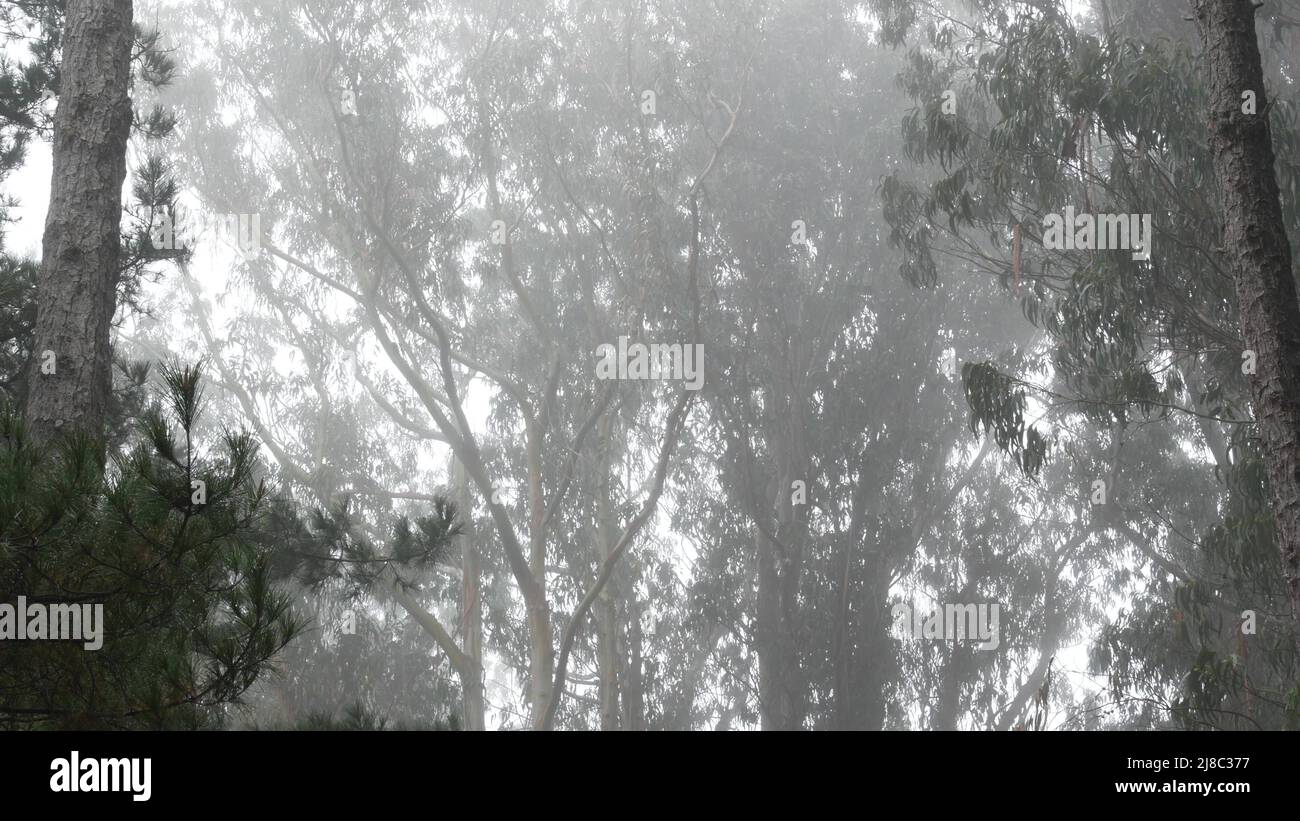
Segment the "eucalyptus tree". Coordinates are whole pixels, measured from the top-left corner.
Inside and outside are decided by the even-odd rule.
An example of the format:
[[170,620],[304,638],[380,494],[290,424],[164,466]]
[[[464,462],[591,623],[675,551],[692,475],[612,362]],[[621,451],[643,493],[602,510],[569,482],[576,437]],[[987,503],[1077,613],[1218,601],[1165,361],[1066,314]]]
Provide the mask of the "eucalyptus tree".
[[[334,547],[290,569],[312,581],[323,632],[300,656],[427,677],[431,702],[459,692],[462,726],[480,729],[491,705],[503,725],[543,727],[1030,727],[1247,721],[1280,725],[1294,663],[1267,511],[1260,450],[1249,436],[1244,360],[1231,284],[1217,260],[1209,152],[1183,115],[1205,101],[1193,70],[1195,32],[1181,16],[1098,4],[1097,20],[1074,21],[1055,3],[1011,4],[812,3],[705,5],[674,3],[311,2],[290,8],[263,0],[205,0],[180,8],[204,23],[184,30],[185,76],[170,99],[182,113],[177,174],[207,210],[261,215],[260,253],[191,260],[167,291],[186,307],[188,343],[212,355],[230,418],[246,418],[273,454],[287,493],[321,509],[291,543]],[[925,600],[1003,603],[1000,650],[897,640],[891,607]],[[1046,248],[1046,216],[1151,214],[1142,247],[1118,252]],[[644,343],[704,346],[702,380],[609,380],[611,362]],[[1283,190],[1296,187],[1288,96],[1273,108]],[[1062,653],[1087,640],[1106,692],[1076,687],[1087,671],[1063,670]],[[433,660],[386,616],[403,612],[437,651]],[[369,625],[358,640],[336,627],[360,600]],[[1242,610],[1258,611],[1269,648],[1239,629]],[[151,346],[169,329],[140,322],[132,341]],[[419,521],[446,537],[412,549]],[[915,36],[915,48],[892,52],[871,41]],[[301,676],[289,690],[319,700],[319,683]],[[360,646],[402,658],[361,661]],[[1279,46],[1265,60],[1288,65],[1292,53]],[[441,705],[428,703],[421,720],[442,720]]]
[[[1159,8],[1122,9],[1098,2],[1091,17],[1075,20],[1060,3],[1010,4],[973,3],[969,13],[896,20],[891,34],[917,33],[902,84],[917,104],[902,125],[909,157],[933,169],[925,182],[894,174],[884,183],[892,240],[903,254],[902,274],[920,284],[940,277],[937,257],[957,255],[1019,296],[1025,316],[1043,329],[1050,344],[1041,367],[1009,375],[971,362],[963,375],[977,423],[1003,431],[998,443],[1021,453],[1036,446],[1029,426],[1005,413],[1011,392],[1030,394],[1065,411],[1056,424],[1096,429],[1101,449],[1078,441],[1059,452],[1077,463],[1072,489],[1092,487],[1106,505],[1092,505],[1090,518],[1119,550],[1107,574],[1116,595],[1132,604],[1099,638],[1093,659],[1118,704],[1106,707],[1123,721],[1230,724],[1271,698],[1265,722],[1287,722],[1287,691],[1294,689],[1293,623],[1276,617],[1283,573],[1267,526],[1260,527],[1263,455],[1252,435],[1246,378],[1258,369],[1257,353],[1240,338],[1238,301],[1216,240],[1221,223],[1210,154],[1190,112],[1205,110],[1207,99],[1190,22]],[[1294,120],[1286,81],[1270,113],[1280,147],[1278,169],[1284,188],[1294,185]],[[1135,215],[1148,234],[1121,248],[1091,243]],[[1073,217],[1069,230],[1084,242],[1059,243],[1052,229]],[[1251,642],[1268,648],[1262,669],[1248,659]],[[1255,640],[1255,613],[1264,631]]]
[[[693,395],[678,382],[626,383],[599,379],[591,355],[600,345],[668,339],[690,345],[700,309],[701,255],[696,242],[704,183],[726,146],[743,104],[743,68],[714,74],[703,55],[720,48],[744,54],[750,39],[743,12],[731,30],[708,29],[708,43],[690,43],[680,68],[645,58],[680,36],[679,7],[586,8],[577,14],[532,5],[382,4],[360,9],[325,3],[289,10],[275,3],[205,4],[206,26],[191,53],[212,56],[177,97],[186,124],[184,173],[211,208],[261,213],[264,254],[241,260],[235,293],[257,298],[232,325],[198,322],[196,328],[227,371],[225,381],[289,478],[331,505],[342,495],[429,503],[431,489],[369,482],[366,477],[430,476],[390,462],[389,453],[405,453],[421,469],[449,450],[464,472],[480,542],[494,541],[482,589],[476,572],[463,573],[462,610],[485,605],[502,619],[484,629],[527,683],[528,723],[548,727],[559,717],[568,659],[585,653],[584,621],[659,506]],[[236,358],[254,351],[267,365],[283,350],[297,350],[315,398],[265,371],[242,376]],[[321,418],[342,407],[375,424],[367,429],[349,421],[327,437],[266,413],[282,401]],[[420,602],[402,602],[455,663],[472,637],[449,628]],[[575,473],[600,432],[611,477],[593,484]],[[370,460],[347,466],[356,439],[374,442]],[[410,448],[389,449],[400,429],[416,438]],[[623,442],[618,472],[608,443]],[[471,658],[459,678],[482,675]],[[233,122],[218,113],[224,105],[242,112]],[[203,295],[191,290],[192,303],[203,316]],[[343,396],[357,382],[366,390]]]
[[[980,449],[966,426],[955,355],[1013,356],[1033,332],[996,289],[978,281],[919,293],[895,277],[880,231],[876,180],[894,164],[901,144],[895,121],[897,59],[872,44],[873,30],[848,4],[787,4],[763,17],[765,34],[752,59],[745,118],[707,191],[713,212],[702,241],[717,305],[705,313],[704,334],[719,374],[704,387],[709,413],[691,455],[704,465],[689,474],[696,492],[683,499],[680,528],[698,548],[691,579],[689,615],[670,625],[689,679],[675,682],[662,701],[675,726],[843,727],[957,726],[976,701],[988,703],[990,727],[1015,708],[1026,683],[997,710],[996,699],[1014,685],[1014,669],[1039,663],[1041,595],[1030,570],[1055,576],[1078,561],[1076,550],[1090,533],[1062,539],[1057,551],[1018,550],[1019,539],[1047,542],[1051,536],[1019,526],[1014,512],[1025,492]],[[1018,614],[1008,653],[971,657],[898,642],[892,634],[891,604],[918,590],[938,596],[997,597]],[[1058,640],[1080,620],[1077,590],[1044,606],[1066,611],[1052,620]],[[927,698],[944,684],[942,710]]]
[[[195,338],[222,371],[232,414],[250,419],[291,485],[333,512],[348,498],[348,543],[384,543],[396,517],[456,495],[465,532],[459,569],[442,560],[413,578],[395,570],[370,591],[399,605],[433,640],[460,680],[464,727],[483,726],[483,669],[497,653],[527,686],[523,699],[531,726],[959,726],[961,710],[979,701],[982,724],[1008,722],[1040,684],[1012,680],[1021,666],[1043,673],[1044,648],[1064,638],[1084,605],[1076,587],[1040,601],[1028,578],[1061,578],[1094,533],[1072,524],[1068,533],[1012,526],[1025,492],[966,432],[955,369],[957,351],[1022,363],[1027,328],[987,284],[918,294],[887,273],[874,184],[898,154],[889,86],[897,65],[880,49],[858,65],[872,33],[848,6],[694,8],[666,3],[579,7],[429,3],[411,11],[316,4],[292,10],[245,0],[208,4],[176,102],[186,125],[180,169],[210,209],[261,213],[263,255],[238,258],[228,291],[213,304],[193,276],[176,283],[192,313]],[[913,591],[1006,597],[1025,617],[997,659],[900,646],[890,635],[890,602]],[[703,403],[688,414],[689,391],[601,380],[591,358],[621,339],[704,345]],[[903,705],[940,682],[944,697],[915,716]],[[1017,537],[1058,550],[1012,551]]]

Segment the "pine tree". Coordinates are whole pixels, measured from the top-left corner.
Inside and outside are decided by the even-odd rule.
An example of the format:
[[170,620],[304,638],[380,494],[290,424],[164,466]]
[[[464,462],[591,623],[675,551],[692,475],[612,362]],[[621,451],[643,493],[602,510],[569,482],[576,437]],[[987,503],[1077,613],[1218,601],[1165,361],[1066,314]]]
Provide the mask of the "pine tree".
[[163,366],[164,393],[137,418],[135,442],[105,462],[93,436],[83,432],[51,444],[36,443],[12,408],[0,416],[0,603],[14,604],[20,594],[27,602],[102,605],[102,647],[93,651],[78,641],[0,640],[0,728],[156,728],[212,726],[222,720],[221,708],[236,701],[304,625],[290,610],[289,597],[272,582],[277,524],[292,515],[269,494],[253,438],[242,430],[202,435],[201,367]]
[[120,252],[121,192],[126,173],[126,150],[131,128],[130,62],[133,37],[132,0],[69,0],[65,16],[59,76],[59,105],[54,118],[52,186],[43,241],[43,260],[38,280],[35,343],[25,415],[37,440],[44,440],[63,430],[82,430],[98,434],[105,418],[111,387],[110,323],[113,317]]

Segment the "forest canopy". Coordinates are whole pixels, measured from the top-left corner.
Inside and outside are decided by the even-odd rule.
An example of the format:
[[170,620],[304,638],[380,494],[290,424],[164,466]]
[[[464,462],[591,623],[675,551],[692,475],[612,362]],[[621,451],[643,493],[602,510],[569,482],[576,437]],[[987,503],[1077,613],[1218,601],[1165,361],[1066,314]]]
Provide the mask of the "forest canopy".
[[[1300,318],[1290,237],[1300,232],[1300,0],[1129,3],[1116,0],[306,0],[29,0],[0,7],[0,666],[0,728],[907,729],[923,730],[1300,729]],[[73,606],[101,615],[103,648],[17,637],[23,608]]]

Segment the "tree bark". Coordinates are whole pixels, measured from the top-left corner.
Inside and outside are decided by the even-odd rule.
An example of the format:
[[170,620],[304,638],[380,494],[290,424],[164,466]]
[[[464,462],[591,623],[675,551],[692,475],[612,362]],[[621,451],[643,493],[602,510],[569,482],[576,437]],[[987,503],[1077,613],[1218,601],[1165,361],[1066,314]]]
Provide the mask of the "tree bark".
[[[1206,53],[1210,80],[1209,136],[1217,181],[1223,201],[1224,247],[1234,277],[1244,338],[1257,357],[1256,372],[1250,379],[1252,402],[1264,454],[1275,519],[1275,531],[1294,617],[1300,628],[1300,307],[1291,262],[1291,251],[1282,216],[1261,60],[1254,21],[1255,7],[1247,0],[1195,0],[1194,6]],[[1254,113],[1244,113],[1243,93],[1254,92]]]
[[54,119],[51,191],[43,238],[43,255],[37,290],[37,317],[25,418],[36,442],[47,441],[58,431],[80,429],[96,434],[101,433],[111,388],[110,328],[114,312],[120,253],[120,226],[126,149],[133,112],[128,94],[133,28],[132,0],[68,0],[65,18],[58,103]]
[[[597,637],[597,662],[599,677],[600,730],[617,730],[619,725],[619,664],[616,583],[612,581],[601,592],[595,606]],[[594,542],[597,548],[597,567],[607,561],[614,545],[611,504],[610,451],[613,417],[607,413],[601,418],[596,449],[592,461],[596,477]]]
[[627,647],[620,657],[626,659],[620,670],[620,691],[622,699],[622,728],[628,731],[637,732],[646,730],[646,716],[644,698],[643,661],[643,637],[641,623],[641,606],[634,589],[620,600],[624,603],[626,623],[625,634]]
[[481,559],[472,522],[473,502],[469,487],[469,480],[463,465],[454,456],[451,470],[455,493],[455,500],[465,525],[465,531],[461,538],[462,550],[462,645],[466,660],[466,671],[461,677],[463,693],[462,717],[464,730],[480,731],[485,729],[485,686],[483,678],[482,642]]
[[761,729],[783,731],[802,729],[806,715],[806,682],[800,658],[795,622],[798,617],[798,583],[802,559],[796,546],[786,543],[788,554],[772,539],[773,534],[791,541],[794,512],[789,493],[791,471],[785,467],[784,447],[778,444],[775,461],[784,467],[776,472],[780,479],[770,484],[763,498],[775,500],[777,511],[777,532],[770,535],[756,525],[754,535],[758,559],[757,642],[758,646]]
[[767,731],[786,731],[799,729],[801,719],[798,715],[791,684],[795,681],[798,659],[793,640],[782,617],[782,593],[784,582],[776,546],[759,528],[755,527],[754,537],[758,560],[758,590],[756,639],[759,673],[760,729]]

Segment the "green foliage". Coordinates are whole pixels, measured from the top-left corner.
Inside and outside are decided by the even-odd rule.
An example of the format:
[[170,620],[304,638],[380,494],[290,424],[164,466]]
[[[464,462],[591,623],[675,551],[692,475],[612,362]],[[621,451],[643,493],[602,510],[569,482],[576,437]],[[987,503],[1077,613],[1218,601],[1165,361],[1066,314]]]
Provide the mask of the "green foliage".
[[229,430],[209,443],[196,428],[202,414],[201,369],[197,366],[167,366],[162,369],[163,395],[142,414],[133,446],[113,453],[109,464],[101,463],[97,444],[85,438],[67,438],[48,449],[36,449],[27,438],[21,420],[9,409],[0,418],[0,601],[12,604],[20,594],[32,600],[103,605],[103,647],[89,652],[80,642],[8,641],[0,643],[0,725],[11,728],[207,727],[220,719],[220,706],[236,702],[303,626],[272,579],[272,547],[262,533],[271,503],[251,435]]
[[[0,182],[22,165],[30,138],[49,129],[49,114],[43,106],[43,97],[54,90],[58,36],[57,13],[50,3],[8,3],[0,8],[0,39],[6,46],[15,41],[26,41],[27,53],[31,59],[26,62],[15,62],[8,51],[0,59]],[[8,221],[7,210],[17,203],[14,199],[6,198],[0,202],[0,255],[4,247],[3,224]]]
[[[1091,705],[1108,720],[1124,726],[1277,727],[1294,725],[1295,710],[1286,706],[1297,672],[1291,620],[1264,615],[1286,610],[1261,464],[1252,442],[1235,295],[1220,258],[1218,204],[1202,118],[1206,94],[1193,26],[1161,5],[1095,4],[1096,17],[1079,16],[1055,2],[1019,4],[980,0],[965,15],[915,21],[916,36],[899,83],[915,104],[902,125],[906,156],[927,169],[886,177],[881,187],[891,243],[903,252],[899,274],[918,285],[932,285],[945,274],[933,260],[957,256],[951,276],[980,274],[1000,282],[1042,334],[1039,351],[1008,371],[987,363],[963,369],[972,427],[982,428],[1023,467],[1046,465],[1022,417],[1027,396],[1050,400],[1045,422],[1059,466],[1043,483],[1043,494],[1066,493],[1105,477],[1110,499],[1088,513],[1108,544],[1102,597],[1129,605],[1097,633],[1091,652],[1092,671],[1107,681],[1104,704]],[[1149,261],[1136,262],[1127,253],[1063,251],[1042,246],[1041,219],[1069,206],[1081,214],[1152,214],[1155,238]],[[1293,56],[1280,37],[1265,46],[1266,75],[1282,79],[1269,93],[1281,187],[1294,190],[1299,162]],[[955,89],[958,105],[948,117],[937,115],[935,101],[945,89]],[[1241,611],[1260,613],[1259,634],[1239,633]],[[1292,197],[1282,197],[1292,229],[1300,229]],[[1018,251],[1007,241],[1014,227],[1024,239]]]
[[[387,593],[393,583],[450,628],[482,602],[484,653],[527,677],[533,638],[500,543],[516,529],[543,563],[556,628],[587,587],[598,550],[628,517],[639,463],[658,446],[663,403],[655,388],[620,386],[598,419],[589,352],[627,328],[706,343],[709,375],[672,468],[670,522],[630,549],[607,591],[614,625],[580,629],[572,669],[616,662],[622,722],[678,727],[767,722],[774,702],[789,705],[784,726],[847,727],[1065,726],[1289,726],[1295,664],[1281,620],[1262,618],[1261,634],[1240,645],[1231,613],[1273,610],[1278,594],[1259,464],[1250,448],[1233,293],[1215,262],[1216,206],[1204,138],[1202,83],[1181,16],[1145,3],[1105,27],[1054,1],[919,4],[896,0],[850,3],[608,5],[338,2],[298,15],[273,0],[226,0],[182,10],[203,22],[183,30],[204,62],[186,69],[180,170],[210,207],[261,212],[279,253],[239,260],[222,295],[180,281],[197,345],[212,351],[231,410],[260,425],[288,484],[317,506],[305,519],[273,507],[276,572],[300,580],[322,630],[294,648],[295,674],[267,698],[330,726],[343,691],[377,705],[403,687],[431,722],[456,695],[446,663]],[[1011,612],[998,655],[893,640],[888,605],[906,595],[1003,602]],[[427,467],[446,439],[473,436],[491,480],[502,479],[505,524],[473,503],[492,488],[458,488],[461,516],[483,546],[482,589],[451,580],[453,514],[426,491],[441,479]],[[1080,212],[1153,213],[1157,239],[1149,265],[1122,254],[1067,254],[1041,247],[1040,218],[1070,205]],[[1098,692],[1072,692],[1079,670],[1026,682],[1023,673],[1077,642],[1091,641]],[[134,196],[161,209],[176,193],[165,162],[143,162]],[[446,386],[484,388],[486,419],[438,421],[455,400]],[[562,726],[597,726],[595,698],[564,699]],[[1287,94],[1273,111],[1280,146],[1300,147]],[[966,360],[961,391],[934,368],[948,347]],[[363,603],[359,634],[337,636],[338,609]],[[1297,150],[1278,156],[1284,193],[1298,190]],[[207,296],[241,306],[221,328]],[[506,246],[490,243],[486,226],[499,216],[509,227]],[[1078,492],[1101,478],[1109,491],[1105,508]],[[809,245],[791,246],[790,220],[806,220]],[[699,305],[681,268],[699,262]],[[645,88],[659,95],[653,118],[636,105]],[[895,54],[870,48],[871,37],[913,47]],[[696,548],[687,565],[671,549],[681,536]],[[899,124],[893,103],[901,92],[915,103]],[[793,480],[806,482],[806,503],[788,503]],[[358,115],[342,112],[340,89],[352,92]]]
[[1013,455],[1022,471],[1028,476],[1034,476],[1042,466],[1047,450],[1047,442],[1034,426],[1026,424],[1024,417],[1026,398],[1017,381],[999,372],[993,362],[965,363],[962,370],[963,387],[971,413],[970,429],[977,434],[981,428],[991,433],[999,448]]
[[0,252],[0,389],[6,402],[17,405],[25,394],[23,386],[26,376],[25,368],[30,358],[36,312],[35,291],[36,264],[28,260],[20,260]]
[[281,518],[278,537],[283,545],[281,568],[309,587],[319,587],[329,580],[344,579],[356,594],[377,587],[394,568],[415,572],[429,568],[444,561],[455,538],[464,531],[453,502],[438,497],[433,504],[434,514],[418,517],[413,521],[407,516],[397,517],[386,545],[370,537],[354,515],[350,501],[345,499],[332,508],[314,507],[303,520],[293,516]]

